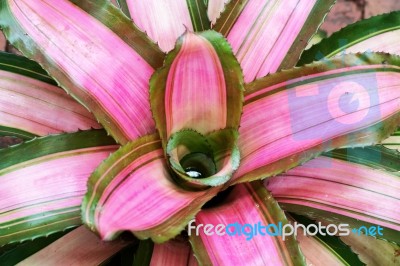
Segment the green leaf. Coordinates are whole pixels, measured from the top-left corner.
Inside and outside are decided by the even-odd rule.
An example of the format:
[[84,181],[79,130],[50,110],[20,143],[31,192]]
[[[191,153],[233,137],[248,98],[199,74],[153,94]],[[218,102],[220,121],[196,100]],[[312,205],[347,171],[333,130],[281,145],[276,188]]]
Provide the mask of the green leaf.
[[117,0],[118,5],[122,12],[129,18],[131,18],[130,15],[129,9],[127,3],[127,1],[125,0]]
[[371,51],[378,52],[396,53],[400,52],[397,44],[399,40],[400,32],[400,11],[390,13],[376,16],[355,23],[345,27],[339,31],[333,34],[328,38],[324,39],[320,42],[304,52],[301,57],[297,65],[302,65],[326,58],[330,58],[345,53],[350,53]]
[[0,260],[2,265],[15,265],[30,256],[39,251],[66,234],[71,230],[65,230],[67,231],[55,233],[45,237],[41,237],[30,241],[26,241],[20,244],[15,245],[15,246],[4,253],[0,255]]
[[106,134],[105,130],[92,130],[90,131],[81,131],[76,133],[55,135],[37,138],[19,145],[5,149],[0,151],[0,171],[15,165],[23,164],[25,162],[54,154],[99,146],[111,146],[116,145],[114,140]]
[[204,2],[204,0],[186,0],[190,14],[194,31],[202,31],[209,30],[211,26],[211,23],[208,18],[207,13],[207,6]]
[[0,70],[2,70],[13,73],[21,75],[45,82],[49,84],[56,85],[56,82],[43,70],[39,64],[27,58],[17,55],[0,51]]
[[11,136],[19,138],[25,140],[34,139],[32,138],[37,137],[37,135],[21,130],[14,128],[7,127],[3,126],[0,126],[0,136]]
[[325,156],[359,164],[367,166],[373,168],[378,169],[382,169],[386,171],[399,173],[400,177],[400,153],[396,151],[380,146],[371,146],[363,148],[355,148],[339,149],[323,154]]
[[143,240],[145,241],[140,241],[137,249],[134,256],[133,265],[134,266],[150,265],[150,263],[152,256],[154,244],[151,240]]

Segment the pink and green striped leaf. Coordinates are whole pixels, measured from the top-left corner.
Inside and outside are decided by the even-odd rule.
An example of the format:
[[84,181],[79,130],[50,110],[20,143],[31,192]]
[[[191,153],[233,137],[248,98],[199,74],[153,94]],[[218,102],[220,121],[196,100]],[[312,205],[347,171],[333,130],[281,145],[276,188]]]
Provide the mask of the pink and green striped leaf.
[[350,234],[352,235],[340,237],[341,239],[346,245],[350,246],[353,251],[357,254],[361,261],[367,265],[400,265],[400,258],[399,254],[400,246],[383,240],[377,239],[371,236],[366,236],[362,234]]
[[121,0],[120,3],[122,10],[132,18],[133,22],[153,40],[156,42],[163,51],[168,52],[174,48],[176,40],[187,30],[194,31],[202,31],[210,29],[211,24],[207,16],[207,7],[204,0],[148,0],[144,1],[138,0]]
[[[344,265],[348,266],[355,265],[363,265],[363,264],[357,254],[337,236],[328,234],[325,229],[321,229],[323,232],[312,235],[306,235],[302,227],[298,227],[296,238],[303,253],[306,258],[307,265]],[[309,232],[314,232],[317,225],[313,221],[301,216],[293,215],[296,219],[297,225],[301,224],[306,228],[311,228]]]
[[[240,67],[230,49],[229,45],[221,35],[212,31],[199,33],[188,32],[180,38],[174,51],[168,54],[163,68],[157,71],[151,80],[150,86],[151,104],[156,124],[162,140],[164,148],[176,173],[191,183],[201,183],[206,186],[210,185],[215,186],[226,182],[236,168],[239,160],[238,155],[233,155],[236,151],[237,130],[240,120],[243,97],[243,82]],[[202,179],[190,177],[180,163],[185,156],[195,153],[203,153],[212,160],[211,165],[214,170],[208,169]],[[220,166],[214,167],[213,164],[219,164],[220,158],[222,162]],[[220,178],[214,178],[216,173]],[[189,164],[186,168],[193,167]]]
[[396,150],[400,151],[400,129],[399,129],[394,133],[388,138],[386,139],[381,143],[386,147],[392,149],[398,149]]
[[113,140],[102,130],[94,130],[68,134],[49,136],[32,140],[16,146],[0,150],[0,241],[0,246],[11,243],[32,239],[81,224],[80,213],[80,207],[83,196],[86,191],[86,182],[93,170],[112,152],[116,150],[117,146]]
[[102,241],[94,234],[82,226],[63,236],[54,242],[21,262],[17,265],[25,266],[40,265],[44,263],[47,265],[100,265],[106,261],[115,254],[130,243],[127,241],[119,240],[107,243]]
[[232,0],[226,6],[225,10],[214,26],[213,29],[222,33],[229,41],[235,54],[239,61],[243,70],[245,81],[250,82],[256,79],[275,72],[280,69],[285,69],[295,66],[299,58],[301,53],[306,46],[308,41],[316,31],[328,11],[335,1],[333,0],[273,0],[269,1],[249,0]]
[[82,219],[89,228],[98,233],[104,241],[114,239],[121,231],[130,231],[141,239],[151,238],[154,242],[163,242],[172,238],[179,234],[193,217],[208,200],[217,194],[221,187],[216,187],[195,191],[186,190],[177,185],[170,175],[160,140],[156,135],[143,137],[122,147],[101,164],[92,175],[88,182],[88,191],[84,198],[82,209]]
[[[331,153],[332,158],[323,155],[303,165],[289,171],[283,175],[271,178],[265,181],[265,185],[284,209],[299,214],[308,216],[314,219],[321,218],[328,222],[334,223],[343,222],[355,227],[374,225],[378,225],[384,228],[382,236],[378,235],[376,237],[398,242],[400,234],[400,211],[398,207],[400,203],[400,177],[399,173],[400,167],[400,154],[395,151],[383,148],[377,148],[371,152],[366,152],[361,148]],[[380,155],[378,149],[382,149]]]
[[140,266],[144,265],[157,266],[162,265],[185,266],[196,266],[197,264],[195,257],[194,258],[189,242],[186,240],[178,238],[162,244],[154,244],[149,240],[141,241],[134,257],[133,266]]
[[[350,266],[351,264],[346,263],[335,251],[327,247],[325,242],[323,242],[319,237],[305,236],[302,231],[303,230],[299,229],[297,237],[298,242],[301,250],[306,258],[307,265],[346,265]],[[352,264],[355,265],[361,265],[359,264]]]
[[69,232],[72,229],[59,232],[44,237],[40,237],[30,241],[26,241],[22,243],[16,243],[9,245],[4,246],[0,248],[0,260],[3,265],[15,265],[39,251],[52,243]]
[[355,147],[371,145],[382,141],[395,131],[400,123],[400,57],[376,53],[367,54],[347,55],[343,57],[316,63],[271,75],[247,85],[240,130],[239,145],[241,152],[241,165],[230,181],[234,183],[269,177],[283,172],[315,157],[322,152],[341,147]]
[[37,1],[15,0],[1,1],[0,10],[0,25],[10,42],[14,45],[26,56],[40,63],[43,67],[64,89],[85,106],[90,109],[103,126],[119,143],[125,143],[140,136],[155,132],[154,122],[151,115],[148,97],[148,82],[153,72],[153,68],[157,68],[162,64],[163,54],[127,17],[107,0],[71,1],[62,0],[58,1],[43,0]]
[[221,35],[212,31],[199,33],[186,32],[178,41],[175,50],[168,54],[163,67],[154,74],[150,83],[151,107],[164,147],[172,134],[184,129],[191,129],[203,134],[207,134],[217,130],[228,128],[237,129],[239,125],[243,98],[243,81],[240,67],[231,51],[229,45]]
[[350,53],[365,52],[383,52],[400,55],[400,48],[398,44],[400,41],[400,11],[396,11],[391,13],[380,15],[364,20],[355,23],[348,26],[333,34],[328,38],[324,39],[320,42],[304,52],[301,57],[297,65],[301,65],[325,58],[330,58]]
[[[215,233],[211,235],[206,235],[202,227],[197,236],[196,229],[189,231],[190,239],[195,255],[198,260],[200,265],[305,265],[304,258],[293,236],[287,237],[284,241],[281,236],[273,236],[267,235],[265,231],[257,231],[257,236],[255,231],[250,232],[248,227],[243,231],[237,227],[247,225],[249,226],[274,224],[277,226],[279,222],[283,225],[288,223],[287,219],[277,203],[259,181],[251,184],[242,184],[235,186],[225,199],[218,205],[207,209],[203,209],[196,217],[195,224],[199,227],[200,224],[206,225],[209,224],[214,226],[215,230],[220,230],[215,227],[219,224],[225,225],[229,234],[225,231],[225,235],[218,235]],[[270,232],[274,232],[272,228]]]
[[54,81],[34,62],[23,57],[12,54],[0,52],[0,135],[7,136],[13,136],[25,139],[30,139],[36,136],[67,132],[74,132],[80,130],[85,130],[101,127],[87,110],[68,95],[61,89],[55,86]]

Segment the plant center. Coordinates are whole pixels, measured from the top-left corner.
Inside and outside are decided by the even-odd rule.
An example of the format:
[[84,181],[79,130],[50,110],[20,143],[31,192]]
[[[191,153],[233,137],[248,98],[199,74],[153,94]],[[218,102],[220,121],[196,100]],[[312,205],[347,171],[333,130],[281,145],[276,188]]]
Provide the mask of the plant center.
[[180,163],[182,167],[188,176],[192,178],[198,179],[210,177],[216,173],[216,166],[214,162],[210,157],[203,153],[195,152],[197,153],[192,153],[184,156],[181,160]]

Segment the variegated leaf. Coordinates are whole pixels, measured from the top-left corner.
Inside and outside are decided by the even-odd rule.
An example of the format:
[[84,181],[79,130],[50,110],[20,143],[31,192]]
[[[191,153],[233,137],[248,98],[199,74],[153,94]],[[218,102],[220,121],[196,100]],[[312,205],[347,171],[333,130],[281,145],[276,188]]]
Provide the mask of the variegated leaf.
[[301,65],[325,58],[339,57],[345,54],[361,52],[383,52],[400,55],[400,47],[398,44],[400,41],[400,11],[396,11],[391,13],[380,15],[364,20],[355,23],[348,26],[333,34],[328,38],[324,39],[320,42],[304,52],[301,57],[297,65]]
[[242,157],[240,167],[233,177],[232,182],[236,183],[273,176],[296,166],[316,156],[322,152],[341,147],[356,147],[376,144],[388,137],[400,125],[400,57],[382,54],[367,54],[347,55],[343,57],[316,63],[303,67],[281,72],[264,78],[248,84],[246,94],[240,130],[239,145]]
[[294,169],[289,171],[283,175],[266,180],[265,185],[284,209],[314,218],[320,218],[327,222],[334,223],[347,223],[354,227],[376,225],[382,226],[383,230],[380,235],[376,233],[376,237],[398,242],[400,233],[400,211],[397,207],[400,203],[400,180],[399,176],[400,164],[400,156],[398,152],[383,148],[370,148],[366,150],[359,148],[334,152],[328,155],[333,157],[322,156]]
[[155,132],[154,122],[151,116],[150,106],[148,99],[148,83],[154,67],[158,67],[162,64],[163,54],[139,29],[135,27],[127,17],[107,0],[71,1],[62,0],[58,1],[42,0],[35,1],[15,0],[9,0],[0,2],[0,25],[10,42],[28,57],[40,63],[59,84],[76,99],[92,111],[96,117],[105,128],[119,143],[125,143],[140,136]]
[[[199,261],[200,265],[305,265],[305,260],[293,236],[282,238],[276,229],[267,226],[273,223],[277,229],[278,224],[284,225],[288,223],[287,219],[277,203],[259,181],[251,184],[242,184],[235,186],[225,199],[216,206],[204,209],[196,216],[195,224],[197,228],[192,228],[193,224],[189,224],[190,240],[196,257]],[[221,232],[220,228],[220,224],[225,225],[225,230]],[[215,231],[209,230],[210,225],[214,227]],[[205,230],[212,233],[206,235]],[[267,234],[267,230],[272,234]]]
[[236,56],[241,64],[246,82],[250,82],[256,79],[275,72],[280,69],[286,69],[294,66],[297,62],[301,53],[306,46],[308,41],[316,31],[328,11],[335,1],[329,0],[232,0],[226,6],[224,11],[213,27],[213,29],[222,33],[229,41]]
[[78,131],[101,127],[87,110],[68,95],[61,89],[55,86],[55,82],[49,77],[39,65],[34,62],[23,57],[12,54],[0,52],[0,135],[7,136],[13,136],[25,139],[57,133]]
[[81,224],[80,211],[81,202],[86,190],[86,183],[90,175],[98,165],[116,149],[117,145],[103,130],[95,130],[61,135],[49,136],[29,141],[19,145],[0,150],[0,241],[0,246],[7,244],[35,238],[39,236],[43,236]]
[[176,40],[187,30],[192,31],[202,31],[210,29],[211,24],[207,16],[207,7],[204,0],[148,0],[144,1],[138,0],[119,0],[120,4],[124,11],[132,18],[133,22],[157,43],[163,51],[168,52],[174,48]]

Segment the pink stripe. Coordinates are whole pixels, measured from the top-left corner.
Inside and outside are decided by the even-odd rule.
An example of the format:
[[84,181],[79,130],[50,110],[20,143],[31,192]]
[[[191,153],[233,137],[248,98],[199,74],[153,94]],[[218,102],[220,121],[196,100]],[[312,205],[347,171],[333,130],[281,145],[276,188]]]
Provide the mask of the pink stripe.
[[344,51],[347,53],[353,53],[371,51],[379,52],[383,52],[400,55],[400,48],[398,44],[400,41],[400,30],[396,30],[389,32],[383,33],[373,37],[367,39],[356,44],[351,46]]
[[[0,187],[0,211],[4,214],[0,216],[0,221],[4,222],[10,220],[47,211],[61,209],[70,206],[79,206],[80,200],[86,191],[86,183],[89,176],[100,163],[102,161],[109,156],[109,151],[99,151],[97,152],[87,153],[58,158],[31,165],[26,165],[22,168],[6,173],[0,177],[2,184]],[[56,202],[43,205],[39,208],[35,207],[22,207],[43,201],[53,200]],[[70,200],[57,200],[66,196],[70,196]],[[16,208],[22,208],[17,210]]]
[[183,44],[171,67],[168,76],[165,95],[166,123],[168,136],[181,129],[190,128],[204,134],[226,127],[227,115],[227,99],[224,73],[218,56],[212,45],[203,37],[188,32],[183,38]]
[[352,213],[351,211],[332,208],[333,207],[328,207],[319,203],[316,203],[306,202],[298,200],[282,199],[278,197],[276,197],[276,199],[279,203],[283,204],[284,203],[297,205],[301,205],[329,212],[334,213],[345,216],[350,217],[357,220],[364,221],[369,223],[376,224],[399,231],[400,230],[400,226],[384,221],[380,220],[379,217],[373,217],[369,216],[367,217],[363,215]]
[[43,261],[48,265],[100,265],[131,242],[115,241],[111,243],[104,243],[94,234],[85,227],[81,226],[51,244],[18,264],[22,266],[39,265],[43,265]]
[[[80,205],[82,197],[77,198],[79,199],[70,200],[69,204],[64,202],[61,204],[53,204],[53,206],[36,206],[36,212],[31,210],[26,210],[22,211],[15,215],[11,215],[7,218],[5,218],[3,222],[8,222],[15,219],[24,218],[24,220],[16,221],[12,223],[8,223],[8,224],[4,226],[0,226],[0,229],[4,229],[21,224],[30,223],[37,221],[42,222],[46,218],[54,217],[58,215],[69,214],[70,218],[72,215],[76,216],[80,215],[75,213],[80,211]],[[63,210],[56,213],[58,214],[50,213],[44,214],[49,211],[53,211],[55,210]],[[32,215],[36,215],[34,214],[39,214],[39,216],[32,218],[26,218]],[[73,209],[64,210],[65,208],[71,208]],[[14,234],[13,232],[9,234]],[[41,212],[37,212],[38,210]],[[60,220],[56,222],[60,222]],[[4,235],[1,236],[4,237]],[[47,225],[49,224],[44,224]]]
[[109,29],[68,1],[61,0],[59,1],[41,0],[39,1],[10,1],[11,10],[29,36],[34,40],[52,61],[68,76],[72,78],[76,87],[70,89],[89,102],[87,98],[91,98],[105,112],[109,114],[128,139],[134,139],[140,136],[154,132],[154,123],[151,116],[148,92],[148,82],[153,70],[141,57]]
[[74,132],[78,130],[86,130],[92,128],[100,128],[94,118],[88,111],[69,96],[61,89],[40,81],[20,75],[0,70],[0,125],[20,129],[41,136],[53,133],[70,132]]
[[193,257],[189,243],[187,242],[175,241],[173,240],[163,244],[156,244],[154,245],[152,257],[150,262],[150,266],[170,265],[177,266],[187,266],[191,256]]
[[304,236],[303,230],[299,227],[296,238],[303,253],[306,258],[307,265],[319,265],[323,262],[324,265],[343,265],[343,263],[338,257],[336,253],[330,249],[325,246],[322,242],[313,237],[309,236]]
[[[382,171],[377,171],[366,166],[347,162],[322,156],[310,161],[302,166],[288,171],[286,175],[303,176],[319,179],[330,182],[335,182],[351,186],[355,186],[361,189],[378,193],[391,197],[400,199],[400,179],[393,176],[395,175]],[[350,174],[352,178],[348,178]]]
[[[101,185],[104,179],[116,166],[128,157],[132,155],[134,153],[138,151],[142,148],[144,147],[140,146],[126,154],[120,158],[103,173],[98,179],[95,184],[93,188],[93,193],[92,193],[90,198],[88,201],[87,205],[90,206],[93,202],[95,198],[96,193]],[[86,216],[86,220],[90,220],[90,210],[88,207],[84,215]],[[150,142],[146,143],[147,146],[160,141],[156,140],[158,141]],[[114,178],[114,184],[119,184],[119,182],[115,183],[116,180]],[[100,197],[100,201],[102,200]]]
[[227,37],[228,41],[232,44],[233,49],[242,66],[246,82],[252,81],[256,78],[264,76],[277,70],[302,28],[317,0],[262,1],[254,0],[249,0]]
[[[292,156],[339,136],[345,135],[358,130],[366,128],[399,112],[400,86],[398,73],[384,72],[377,73],[366,73],[334,78],[299,86],[276,93],[245,105],[243,112],[240,130],[239,145],[241,149],[242,159],[239,170],[234,174],[234,179],[238,179],[245,174],[259,168],[275,162],[279,165],[279,160]],[[351,110],[346,113],[340,105],[340,99],[347,91],[356,97],[358,105],[356,110]],[[363,139],[359,139],[359,143],[370,144],[376,140],[364,135]],[[319,90],[319,94],[311,97],[299,97],[309,93],[305,91],[314,91]],[[346,107],[354,109],[350,103],[346,103]],[[342,147],[351,143],[341,143]]]
[[[171,181],[167,171],[164,158],[157,159],[162,152],[152,153],[145,156],[147,160],[154,159],[154,160],[136,169],[127,176],[121,176],[129,171],[125,168],[122,174],[111,182],[106,191],[113,189],[112,194],[103,193],[102,198],[108,197],[108,201],[98,207],[102,210],[96,218],[98,219],[97,228],[102,238],[107,239],[117,231],[125,230],[138,231],[148,229],[154,227],[163,223],[174,214],[188,206],[197,199],[205,194],[205,191],[199,192],[190,192],[182,190]],[[126,177],[121,186],[115,187],[121,177]],[[124,205],[124,208],[119,207]]]
[[[246,102],[258,96],[272,91],[278,89],[290,86],[298,82],[303,82],[306,80],[310,80],[314,78],[322,78],[323,76],[336,75],[334,74],[346,73],[350,71],[366,70],[375,69],[384,69],[387,67],[380,65],[362,65],[358,66],[345,67],[316,73],[315,74],[303,75],[297,78],[295,78],[267,87],[258,90],[246,95],[244,99]],[[391,65],[390,67],[394,69],[400,69],[400,67]]]
[[271,178],[265,181],[265,185],[279,202],[303,205],[319,209],[344,215],[365,221],[383,225],[398,230],[400,229],[400,225],[394,225],[393,223],[400,224],[400,211],[397,207],[400,203],[400,181],[397,176],[378,170],[356,164],[329,158],[320,157],[289,171],[283,176]]
[[[104,190],[100,198],[97,203],[97,205],[103,205],[110,194],[113,193],[113,190],[124,182],[126,177],[130,175],[135,169],[139,168],[144,165],[149,161],[158,157],[163,156],[163,152],[161,149],[149,153],[140,157],[134,161],[116,175]],[[104,182],[104,178],[112,171],[114,166],[124,160],[129,156],[125,156],[120,159],[113,165],[100,177],[96,183],[95,188],[92,190],[95,192],[98,190],[100,185]],[[96,209],[95,216],[96,214],[98,219],[101,211]],[[96,194],[96,193],[91,194],[93,200]],[[87,216],[90,212],[90,208],[87,209]],[[131,155],[133,152],[128,154]],[[98,223],[98,220],[95,222]]]
[[135,24],[141,29],[157,43],[163,51],[167,52],[173,49],[177,38],[184,33],[186,29],[193,31],[189,10],[187,6],[186,0],[148,0],[144,1],[140,0],[126,0],[132,18]]
[[[276,242],[277,237],[267,236],[256,236],[251,240],[247,241],[244,236],[230,236],[226,234],[222,236],[214,235],[208,236],[204,234],[203,230],[200,230],[200,234],[201,240],[210,258],[213,265],[285,265],[278,247],[276,246]],[[196,224],[211,224],[215,226],[219,224],[227,225],[232,223],[247,224],[256,224],[260,222],[264,225],[268,224],[265,218],[257,207],[259,203],[254,200],[251,194],[247,191],[243,185],[237,185],[226,200],[230,204],[226,204],[215,208],[202,210],[196,217]]]

